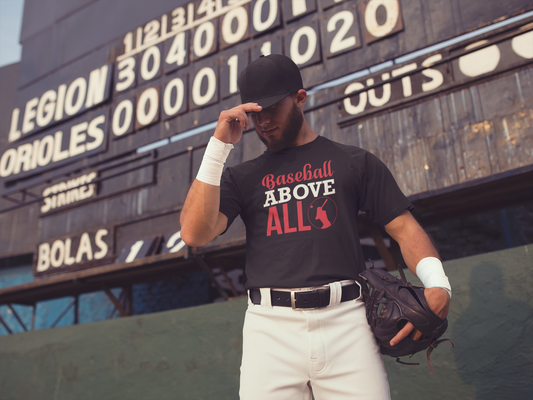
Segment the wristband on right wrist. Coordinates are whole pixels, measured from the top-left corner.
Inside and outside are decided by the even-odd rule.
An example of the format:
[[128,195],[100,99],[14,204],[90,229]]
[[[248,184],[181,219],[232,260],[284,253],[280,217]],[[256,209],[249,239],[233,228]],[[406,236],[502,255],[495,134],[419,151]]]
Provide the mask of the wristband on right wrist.
[[438,258],[432,257],[426,257],[420,261],[417,265],[416,269],[416,273],[425,288],[438,287],[445,289],[451,297],[451,287],[448,278],[445,274],[442,263]]
[[196,178],[197,180],[216,186],[220,186],[221,175],[222,175],[224,164],[231,150],[234,146],[231,144],[223,142],[213,136],[210,140],[206,148],[203,159]]

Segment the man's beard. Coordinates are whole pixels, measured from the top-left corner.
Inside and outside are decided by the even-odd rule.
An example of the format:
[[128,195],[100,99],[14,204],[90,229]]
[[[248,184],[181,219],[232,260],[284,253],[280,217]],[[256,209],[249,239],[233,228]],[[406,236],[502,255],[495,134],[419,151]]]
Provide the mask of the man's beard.
[[257,133],[259,138],[266,146],[270,151],[276,152],[288,147],[295,141],[299,134],[303,124],[303,116],[299,108],[298,108],[294,102],[291,111],[287,119],[287,123],[282,129],[280,137],[277,139],[272,140],[273,138],[269,141]]

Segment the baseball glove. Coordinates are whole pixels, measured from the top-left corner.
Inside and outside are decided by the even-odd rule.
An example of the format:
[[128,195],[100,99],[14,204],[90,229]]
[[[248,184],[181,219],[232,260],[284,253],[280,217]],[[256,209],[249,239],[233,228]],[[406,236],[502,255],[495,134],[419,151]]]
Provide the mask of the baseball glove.
[[[407,363],[400,361],[399,357],[411,355],[427,349],[426,358],[431,373],[435,372],[429,356],[433,350],[442,342],[450,341],[455,348],[455,344],[448,339],[438,340],[446,330],[448,324],[447,319],[442,319],[431,310],[425,299],[423,287],[415,286],[407,281],[401,267],[397,267],[401,276],[401,280],[382,270],[371,267],[360,274],[363,280],[363,298],[365,302],[367,319],[380,347],[382,354],[396,357],[397,362],[410,365],[418,365],[418,363]],[[393,347],[389,345],[390,341],[405,325],[409,320],[423,335],[419,341],[407,337]]]

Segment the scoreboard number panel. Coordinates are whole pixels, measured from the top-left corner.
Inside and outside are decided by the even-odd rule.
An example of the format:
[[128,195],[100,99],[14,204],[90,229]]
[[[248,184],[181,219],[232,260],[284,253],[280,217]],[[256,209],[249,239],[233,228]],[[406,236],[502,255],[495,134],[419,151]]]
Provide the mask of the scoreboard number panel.
[[143,52],[140,56],[139,65],[137,69],[138,78],[138,85],[141,85],[145,83],[153,80],[161,76],[163,70],[162,66],[163,58],[162,60],[163,50],[163,43],[161,43],[150,47]]
[[364,30],[365,43],[369,44],[403,30],[403,26],[400,3],[400,0],[366,0],[361,4],[362,12],[361,10]]
[[190,110],[198,109],[219,102],[219,93],[218,84],[220,76],[218,63],[209,62],[209,60],[196,63],[197,68],[194,72],[190,74],[189,81],[191,90],[190,97]]
[[220,43],[221,49],[225,49],[250,38],[250,29],[249,16],[250,4],[245,4],[245,5],[238,7],[232,9],[221,17],[221,31]]
[[277,28],[281,25],[280,0],[255,0],[252,2],[251,21],[251,33],[253,37],[267,32],[270,30]]
[[244,47],[237,47],[232,51],[220,56],[220,68],[221,72],[220,87],[221,99],[225,99],[237,94],[239,91],[237,82],[239,73],[249,64],[250,60],[249,56],[250,50]]
[[289,57],[301,68],[320,62],[322,59],[321,54],[318,23],[318,16],[311,16],[301,20],[294,24],[291,25],[294,27],[287,29],[285,37],[285,54]]
[[111,132],[114,139],[133,133],[135,125],[134,119],[135,117],[135,107],[134,100],[129,92],[121,96],[116,96],[111,111],[112,111],[111,120]]
[[192,61],[196,61],[214,53],[218,50],[218,19],[216,18],[211,20],[204,22],[193,29],[191,33],[192,39],[191,48],[192,46],[191,55]]
[[140,259],[150,256],[154,254],[158,248],[161,241],[162,237],[161,235],[152,235],[154,236],[147,237],[140,239],[131,241],[127,243],[125,247],[121,250],[120,254],[114,263],[129,263],[134,261]]
[[177,73],[166,76],[163,80],[160,103],[161,105],[161,119],[164,121],[182,114],[188,111],[188,74],[179,71]]
[[324,22],[322,31],[322,41],[324,45],[323,51],[326,58],[330,58],[361,47],[362,46],[358,21],[355,4],[344,4],[344,5],[331,8],[325,12],[323,18]]
[[135,97],[136,101],[135,124],[135,130],[138,130],[159,121],[160,113],[160,85],[158,84],[153,86],[138,89],[137,93]]
[[123,92],[127,90],[135,88],[137,84],[137,79],[136,68],[140,55],[135,55],[123,59],[117,63],[115,70],[114,76],[114,80],[115,84],[113,90],[115,94]]
[[164,54],[163,71],[165,74],[186,66],[189,64],[189,57],[190,35],[190,31],[183,31],[178,33],[164,42]]
[[251,61],[258,59],[262,55],[266,56],[272,54],[285,54],[283,50],[283,33],[276,33],[274,34],[266,35],[261,37],[261,40],[255,40],[256,44],[251,48]]
[[282,10],[285,24],[286,23],[293,21],[317,10],[316,0],[283,0],[282,3]]
[[176,253],[183,249],[187,246],[185,242],[181,239],[181,231],[176,231],[164,236],[169,239],[167,239],[161,250],[161,254],[167,254]]

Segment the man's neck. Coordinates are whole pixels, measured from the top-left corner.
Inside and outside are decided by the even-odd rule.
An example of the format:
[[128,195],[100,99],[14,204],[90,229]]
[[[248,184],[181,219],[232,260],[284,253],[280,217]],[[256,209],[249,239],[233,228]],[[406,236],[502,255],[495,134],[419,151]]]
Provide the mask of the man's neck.
[[300,133],[291,147],[296,147],[304,145],[311,142],[316,139],[318,135],[314,132],[308,124],[305,119],[304,119]]

